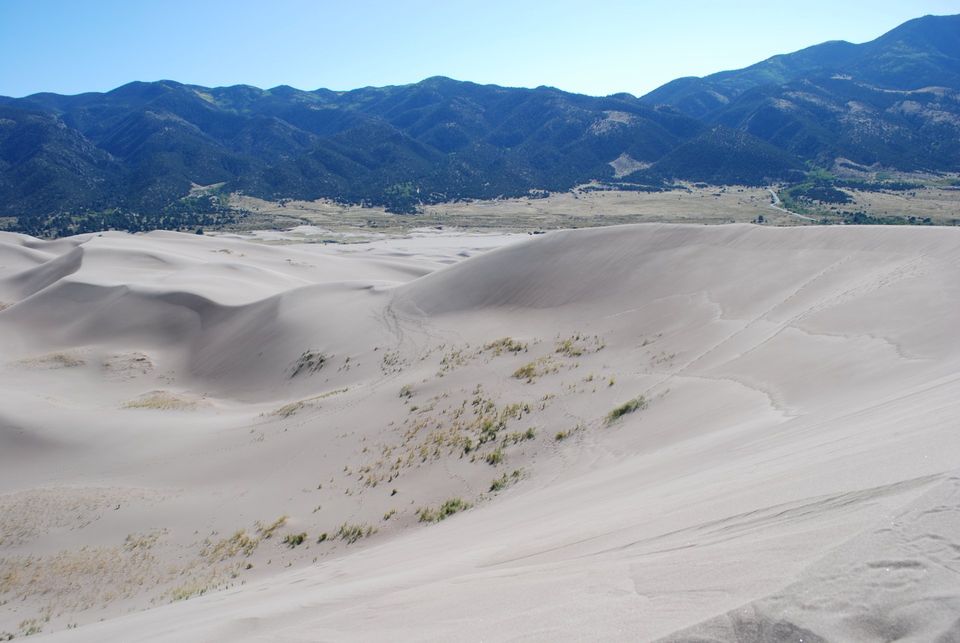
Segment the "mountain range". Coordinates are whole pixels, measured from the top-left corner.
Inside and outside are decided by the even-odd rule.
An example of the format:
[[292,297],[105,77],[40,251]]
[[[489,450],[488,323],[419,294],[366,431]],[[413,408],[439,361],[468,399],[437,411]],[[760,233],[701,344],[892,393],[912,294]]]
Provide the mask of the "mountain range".
[[168,81],[130,83],[109,92],[65,96],[46,92],[21,98],[0,97],[0,214],[11,228],[35,233],[66,232],[105,225],[135,229],[173,227],[219,208],[218,194],[240,192],[272,200],[330,198],[342,202],[380,205],[399,213],[414,212],[420,204],[470,198],[490,198],[565,190],[592,179],[628,189],[657,189],[668,181],[683,179],[722,184],[761,184],[802,180],[805,169],[842,163],[902,170],[960,171],[960,16],[927,16],[906,23],[868,43],[829,42],[766,60],[744,69],[673,81],[639,98],[626,93],[594,98],[549,88],[507,88],[434,77],[415,84],[341,91],[241,86],[209,88]]

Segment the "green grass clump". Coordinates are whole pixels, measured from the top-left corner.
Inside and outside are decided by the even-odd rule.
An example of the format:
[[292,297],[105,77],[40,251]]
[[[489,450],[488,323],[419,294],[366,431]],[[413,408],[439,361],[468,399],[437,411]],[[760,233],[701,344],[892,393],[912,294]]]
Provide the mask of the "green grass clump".
[[460,498],[447,499],[438,509],[426,508],[422,508],[417,511],[417,515],[420,522],[439,522],[450,516],[459,512],[469,509],[472,505]]
[[641,395],[622,404],[614,408],[606,417],[607,424],[611,424],[624,416],[639,410],[647,409],[648,403],[645,397]]

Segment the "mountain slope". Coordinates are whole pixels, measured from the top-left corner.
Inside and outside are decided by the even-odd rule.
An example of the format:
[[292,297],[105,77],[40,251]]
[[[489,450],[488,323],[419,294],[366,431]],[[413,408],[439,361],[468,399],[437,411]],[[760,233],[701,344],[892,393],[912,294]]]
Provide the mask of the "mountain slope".
[[849,159],[863,165],[878,165],[906,170],[957,170],[960,157],[960,91],[943,88],[924,88],[916,90],[881,89],[844,78],[802,79],[779,86],[759,87],[746,92],[713,117],[716,123],[747,132],[789,153],[827,167],[831,166],[837,158]]
[[793,156],[747,132],[721,126],[679,146],[665,155],[650,168],[626,177],[644,180],[668,180],[683,178],[715,184],[761,185],[779,181],[802,177],[802,164]]

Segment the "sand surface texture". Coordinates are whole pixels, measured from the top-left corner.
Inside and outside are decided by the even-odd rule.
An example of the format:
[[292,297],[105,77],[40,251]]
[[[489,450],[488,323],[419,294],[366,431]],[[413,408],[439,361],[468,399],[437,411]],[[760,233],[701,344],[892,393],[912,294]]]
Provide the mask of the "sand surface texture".
[[942,228],[697,226],[645,224],[527,236],[429,232],[353,245],[267,244],[229,236],[103,233],[46,242],[8,233],[0,241],[0,633],[68,641],[493,641],[640,640],[699,641],[955,641],[960,629],[960,230]]

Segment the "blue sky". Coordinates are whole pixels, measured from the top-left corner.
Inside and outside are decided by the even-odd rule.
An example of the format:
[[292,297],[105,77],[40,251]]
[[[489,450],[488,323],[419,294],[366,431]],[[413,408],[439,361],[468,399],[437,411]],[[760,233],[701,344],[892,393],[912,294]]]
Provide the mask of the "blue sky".
[[745,0],[734,2],[685,0],[632,2],[614,0],[530,2],[521,1],[326,0],[190,0],[0,0],[0,95],[20,96],[39,91],[66,93],[107,90],[130,81],[168,79],[203,85],[249,84],[264,87],[285,84],[304,89],[349,89],[363,86],[411,83],[433,75],[511,86],[552,85],[566,90],[597,95],[625,91],[640,95],[676,77],[742,67],[765,58],[827,40],[867,41],[911,18],[927,14],[960,14],[960,0],[807,0],[799,2]]

